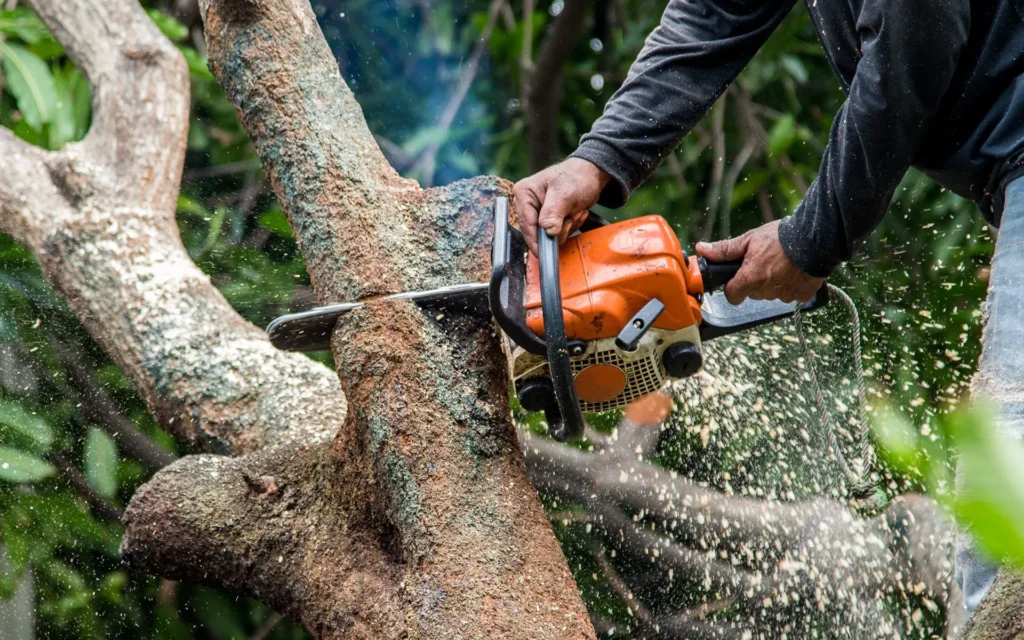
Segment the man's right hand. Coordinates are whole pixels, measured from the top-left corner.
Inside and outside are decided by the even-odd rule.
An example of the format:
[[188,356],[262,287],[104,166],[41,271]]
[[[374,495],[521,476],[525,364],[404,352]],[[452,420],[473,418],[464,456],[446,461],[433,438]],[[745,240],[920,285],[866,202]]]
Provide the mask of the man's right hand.
[[538,220],[549,236],[558,236],[560,244],[586,220],[588,209],[596,203],[602,191],[610,179],[610,175],[588,161],[577,158],[570,158],[518,182],[514,188],[515,205],[520,216],[521,228],[531,252],[538,254]]

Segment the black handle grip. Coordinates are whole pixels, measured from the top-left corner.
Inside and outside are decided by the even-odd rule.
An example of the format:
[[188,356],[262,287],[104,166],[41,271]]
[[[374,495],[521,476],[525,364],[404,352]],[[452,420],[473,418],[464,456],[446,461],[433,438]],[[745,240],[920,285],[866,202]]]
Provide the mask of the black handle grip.
[[740,269],[742,265],[742,260],[723,262],[709,262],[703,257],[698,257],[698,264],[702,279],[705,294],[709,294],[716,290],[723,288],[737,273]]
[[551,436],[560,441],[583,436],[584,424],[575,388],[571,365],[568,341],[563,317],[558,260],[558,238],[549,236],[544,229],[538,227],[540,287],[548,362],[561,421],[552,411],[547,412]]

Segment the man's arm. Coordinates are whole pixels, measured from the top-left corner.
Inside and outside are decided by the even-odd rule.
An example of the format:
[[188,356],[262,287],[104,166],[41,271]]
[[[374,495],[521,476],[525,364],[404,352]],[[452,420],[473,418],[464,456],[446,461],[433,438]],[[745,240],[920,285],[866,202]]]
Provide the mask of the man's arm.
[[862,20],[873,32],[865,40],[848,99],[836,116],[818,176],[794,214],[780,223],[779,236],[787,255],[807,274],[823,277],[852,256],[855,244],[869,235],[885,215],[896,189],[921,146],[926,129],[949,86],[970,29],[970,0],[868,0]]
[[632,190],[641,183],[702,117],[788,13],[795,0],[670,0],[658,28],[649,36],[642,51],[623,84],[570,159],[525,179],[515,186],[516,205],[528,243],[535,252],[537,219],[550,235],[566,235],[579,216],[564,226],[562,222],[598,202],[613,207],[622,205]]
[[600,204],[611,207],[622,206],[633,189],[642,183],[693,128],[746,65],[792,8],[795,0],[670,0],[659,25],[649,36],[638,58],[631,67],[625,82],[606,106],[603,114],[595,123],[572,156],[588,160],[611,175],[612,179],[600,196]]

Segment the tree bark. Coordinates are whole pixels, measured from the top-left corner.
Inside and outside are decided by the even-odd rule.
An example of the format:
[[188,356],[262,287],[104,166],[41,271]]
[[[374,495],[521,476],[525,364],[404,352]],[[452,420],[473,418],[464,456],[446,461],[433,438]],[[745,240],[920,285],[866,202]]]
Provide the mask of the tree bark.
[[1018,640],[1024,637],[1024,579],[1019,574],[1004,568],[999,573],[995,581],[979,607],[964,629],[960,637],[964,640]]
[[[188,258],[173,220],[188,123],[188,79],[183,59],[135,3],[124,0],[38,1],[33,5],[92,83],[94,122],[86,139],[52,154],[26,145],[4,129],[0,134],[0,227],[34,250],[47,277],[138,388],[162,426],[215,455],[186,457],[168,466],[139,491],[127,509],[122,554],[135,567],[163,575],[226,587],[266,601],[321,638],[595,637],[581,599],[525,469],[510,418],[503,352],[489,320],[453,313],[441,317],[408,304],[369,304],[340,324],[334,343],[346,399],[334,374],[302,356],[275,351],[260,330],[244,322]],[[235,104],[294,228],[320,301],[351,300],[484,278],[486,274],[494,197],[510,191],[507,183],[486,177],[427,192],[399,177],[383,159],[305,1],[257,2],[202,2],[212,67]]]

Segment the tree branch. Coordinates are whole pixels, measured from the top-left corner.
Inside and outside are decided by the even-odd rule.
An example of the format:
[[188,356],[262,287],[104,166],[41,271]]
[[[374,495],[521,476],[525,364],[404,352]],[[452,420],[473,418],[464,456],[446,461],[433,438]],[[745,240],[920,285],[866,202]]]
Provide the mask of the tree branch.
[[301,356],[276,352],[259,330],[244,322],[189,259],[179,239],[174,216],[188,123],[188,80],[185,62],[136,3],[126,0],[37,2],[35,9],[87,75],[92,87],[95,114],[87,139],[52,154],[24,145],[5,130],[0,131],[0,169],[5,177],[0,190],[0,229],[11,233],[35,252],[49,281],[64,296],[94,338],[126,372],[163,426],[174,434],[220,452],[246,452],[276,441],[324,441],[337,431],[344,417],[344,405],[334,374]]
[[[522,441],[531,475],[539,489],[561,500],[584,506],[590,516],[586,520],[605,534],[606,543],[643,561],[657,556],[659,573],[672,569],[683,579],[704,576],[704,590],[709,596],[730,598],[742,595],[743,607],[756,617],[773,615],[762,601],[785,602],[800,594],[792,606],[808,606],[825,598],[847,619],[874,626],[882,612],[863,596],[880,591],[897,594],[922,592],[946,608],[954,621],[960,594],[952,582],[951,547],[953,526],[930,499],[914,496],[900,497],[880,518],[860,519],[839,503],[823,499],[807,503],[771,503],[730,496],[698,486],[636,456],[626,457],[603,449],[591,454],[541,438],[528,437]],[[656,619],[663,630],[695,623],[690,615]],[[665,535],[653,532],[645,523],[652,519],[658,520]],[[729,561],[707,557],[713,551]]]
[[71,385],[77,392],[85,413],[89,420],[114,438],[124,453],[147,466],[151,471],[155,471],[173,462],[177,457],[157,445],[143,434],[139,432],[129,420],[122,415],[106,392],[93,376],[91,371],[67,345],[53,339],[51,343],[67,372]]
[[527,93],[523,101],[529,110],[528,128],[530,155],[529,167],[532,173],[549,166],[556,158],[558,147],[558,127],[564,67],[581,33],[589,10],[593,4],[593,0],[567,0],[561,12],[554,18],[542,45],[535,64],[530,67]]
[[88,481],[86,477],[68,460],[60,454],[54,452],[50,452],[44,457],[56,466],[62,476],[73,490],[80,495],[101,518],[116,522],[120,521],[124,513],[122,509],[97,491]]
[[1015,640],[1024,635],[1024,578],[1010,569],[1004,568],[998,573],[995,581],[975,613],[963,629],[959,637],[965,640]]

